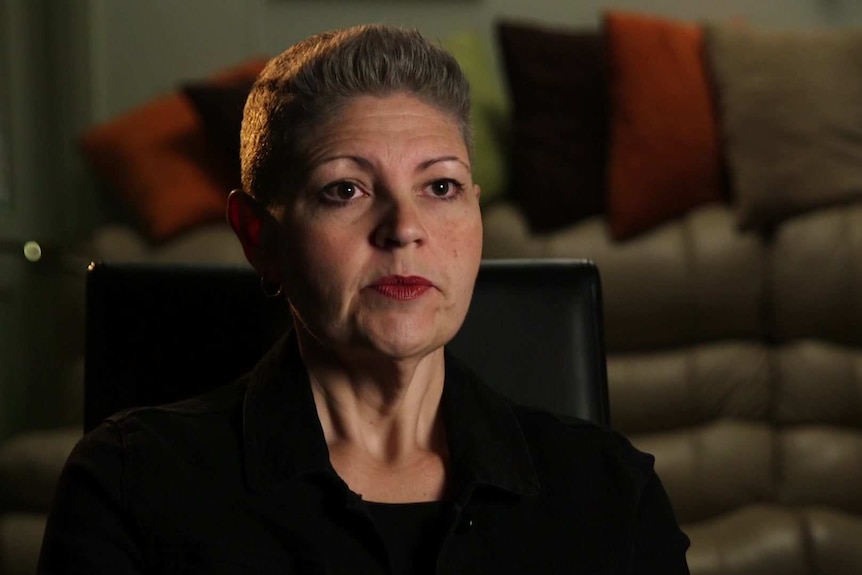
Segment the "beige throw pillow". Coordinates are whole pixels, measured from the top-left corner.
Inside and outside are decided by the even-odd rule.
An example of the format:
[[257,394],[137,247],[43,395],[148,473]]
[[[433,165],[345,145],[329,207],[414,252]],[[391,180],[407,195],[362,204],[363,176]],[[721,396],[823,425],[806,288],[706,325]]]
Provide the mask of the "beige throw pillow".
[[794,214],[862,198],[862,30],[769,31],[732,27],[710,26],[707,31],[707,50],[717,97],[724,148],[740,227],[746,229],[773,227]]

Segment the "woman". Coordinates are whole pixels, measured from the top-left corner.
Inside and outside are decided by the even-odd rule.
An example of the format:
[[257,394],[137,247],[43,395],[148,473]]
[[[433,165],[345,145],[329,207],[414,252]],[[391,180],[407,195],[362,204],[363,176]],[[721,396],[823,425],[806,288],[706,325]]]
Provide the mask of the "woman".
[[242,190],[230,194],[227,217],[267,291],[286,296],[296,327],[244,379],[191,401],[118,414],[81,441],[66,466],[46,534],[40,565],[41,573],[576,573],[688,573],[684,556],[688,541],[678,528],[649,456],[638,452],[616,433],[511,404],[479,382],[443,350],[465,318],[481,256],[480,188],[472,182],[468,86],[453,57],[415,32],[380,26],[363,26],[315,36],[294,46],[268,64],[249,95],[242,130]]

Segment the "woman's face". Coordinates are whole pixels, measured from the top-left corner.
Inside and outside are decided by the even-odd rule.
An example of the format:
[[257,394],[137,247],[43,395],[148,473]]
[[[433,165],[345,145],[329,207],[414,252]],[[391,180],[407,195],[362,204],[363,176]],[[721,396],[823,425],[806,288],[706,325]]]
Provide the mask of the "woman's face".
[[360,97],[349,102],[329,123],[316,130],[305,153],[307,178],[274,212],[279,225],[278,250],[286,295],[297,318],[320,343],[339,354],[374,352],[394,358],[420,357],[448,342],[460,328],[468,308],[481,257],[482,233],[478,186],[473,184],[467,148],[455,119],[412,96],[397,94],[384,97]]

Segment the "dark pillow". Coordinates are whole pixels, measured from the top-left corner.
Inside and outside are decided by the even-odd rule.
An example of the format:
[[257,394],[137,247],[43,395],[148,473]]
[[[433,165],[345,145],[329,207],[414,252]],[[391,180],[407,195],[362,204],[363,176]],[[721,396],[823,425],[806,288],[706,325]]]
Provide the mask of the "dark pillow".
[[603,43],[599,32],[566,30],[534,24],[502,21],[497,24],[497,32],[513,108],[512,122],[513,126],[512,158],[510,170],[512,194],[523,210],[534,232],[548,232],[604,211],[604,202],[608,99],[605,80]]
[[[176,90],[148,101],[124,113],[87,129],[79,138],[83,155],[98,177],[109,184],[108,189],[127,204],[149,238],[157,242],[166,241],[187,230],[201,224],[224,220],[226,193],[239,182],[238,171],[233,171],[210,141],[199,117],[190,101]],[[254,58],[222,71],[205,81],[214,86],[232,85],[255,78],[263,69],[266,59]]]
[[205,129],[207,136],[216,147],[224,153],[231,168],[238,175],[240,170],[240,134],[244,105],[255,80],[240,81],[229,85],[216,85],[205,82],[190,83],[183,86],[182,91],[190,100]]

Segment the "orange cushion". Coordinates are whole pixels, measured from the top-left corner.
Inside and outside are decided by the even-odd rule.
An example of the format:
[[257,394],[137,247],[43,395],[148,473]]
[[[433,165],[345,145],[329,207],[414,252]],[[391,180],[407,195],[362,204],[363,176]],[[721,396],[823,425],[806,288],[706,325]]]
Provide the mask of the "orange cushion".
[[[130,208],[139,221],[144,232],[154,241],[164,241],[198,224],[224,219],[227,192],[239,184],[239,175],[224,162],[219,150],[207,138],[203,127],[191,103],[180,92],[161,96],[89,130],[80,137],[81,149],[91,167]],[[266,59],[256,58],[221,72],[210,78],[214,84],[228,84],[256,77],[265,65]]]
[[608,11],[604,19],[608,65],[610,108],[607,215],[612,236],[616,239],[628,238],[684,213],[699,205],[722,199],[723,185],[717,122],[705,64],[703,29],[698,25],[620,11]]

